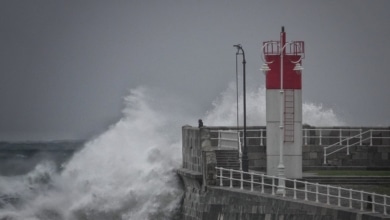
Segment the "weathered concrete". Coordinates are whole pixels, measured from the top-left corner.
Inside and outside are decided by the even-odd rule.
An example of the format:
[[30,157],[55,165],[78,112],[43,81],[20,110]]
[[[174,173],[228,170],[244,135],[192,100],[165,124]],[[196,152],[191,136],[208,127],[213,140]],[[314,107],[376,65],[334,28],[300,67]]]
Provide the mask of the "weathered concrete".
[[362,219],[369,220],[390,219],[382,215],[369,212],[369,210],[361,211],[353,209],[337,207],[313,202],[308,202],[286,198],[273,196],[266,194],[261,194],[258,192],[252,192],[235,188],[208,186],[202,189],[199,176],[193,174],[187,170],[181,168],[178,172],[183,180],[185,187],[185,197],[183,203],[183,212],[184,220],[219,220],[230,219],[239,220],[254,219],[258,220],[279,219],[287,220],[288,219],[294,219],[298,220],[305,219],[328,220]]
[[193,171],[197,172],[202,173],[202,151],[200,141],[201,141],[199,128],[197,128],[189,126],[183,126],[182,129],[182,150],[183,168]]
[[[215,151],[218,148],[214,144],[211,130],[216,129],[207,127],[195,128],[188,126],[183,126],[183,168],[177,171],[183,181],[185,192],[185,197],[183,203],[183,210],[184,220],[214,220],[232,219],[236,220],[253,219],[259,220],[266,219],[317,219],[321,220],[340,219],[351,219],[368,220],[385,219],[382,215],[369,212],[327,205],[321,205],[320,203],[308,202],[264,194],[231,188],[225,188],[216,186],[217,182],[215,165],[217,161]],[[368,155],[364,157],[363,153],[359,155],[351,156],[350,160],[367,160],[372,157],[373,163],[377,163],[380,159],[387,160],[389,152],[383,148],[374,148],[370,146],[367,150]],[[252,170],[256,164],[264,167],[265,163],[256,163],[256,160],[263,161],[265,158],[265,146],[248,145],[250,164]],[[320,165],[322,162],[321,158],[323,147],[313,148],[310,146],[303,146],[303,161],[317,161]],[[364,150],[364,146],[357,149],[353,149],[357,152]],[[259,136],[264,136],[260,132]]]
[[[328,156],[328,165],[323,167],[324,147],[336,143],[340,140],[340,129],[353,129],[354,131],[342,131],[342,136],[353,136],[365,131],[372,129],[377,130],[390,129],[387,127],[348,127],[344,126],[340,127],[315,127],[304,125],[303,128],[313,129],[317,128],[327,129],[321,133],[322,139],[320,145],[320,133],[317,131],[311,131],[305,132],[302,142],[302,170],[305,171],[317,169],[354,169],[354,167],[360,169],[390,169],[390,137],[390,132],[378,131],[372,132],[375,138],[372,142],[373,146],[370,146],[370,141],[363,141],[362,146],[354,146],[350,148],[350,155],[346,155],[346,149]],[[265,172],[267,164],[266,151],[266,140],[267,134],[265,126],[249,126],[247,136],[251,137],[247,142],[249,165],[250,169]],[[209,127],[211,131],[211,139],[212,146],[217,146],[217,135],[216,131],[221,130],[233,130],[238,129],[235,127]],[[361,137],[363,140],[367,138],[370,133],[367,133]],[[350,141],[353,143],[360,139],[356,138]],[[309,136],[306,140],[304,136]]]

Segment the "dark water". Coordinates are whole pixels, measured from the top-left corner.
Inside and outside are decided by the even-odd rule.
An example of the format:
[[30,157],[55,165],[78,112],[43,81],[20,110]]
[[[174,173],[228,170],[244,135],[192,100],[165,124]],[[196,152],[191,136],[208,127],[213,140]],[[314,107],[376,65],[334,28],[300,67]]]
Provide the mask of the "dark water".
[[[57,142],[34,142],[14,143],[0,142],[0,220],[105,220],[136,219],[140,216],[147,216],[147,219],[176,220],[181,220],[181,210],[180,203],[174,202],[168,213],[166,207],[160,208],[161,204],[170,204],[173,200],[180,201],[181,193],[179,178],[170,178],[166,183],[179,189],[178,191],[153,194],[155,198],[149,201],[143,197],[148,197],[148,192],[142,192],[143,188],[138,188],[138,192],[130,192],[126,198],[120,195],[115,195],[117,192],[105,184],[99,185],[94,178],[85,173],[80,177],[76,175],[69,177],[69,173],[65,170],[71,160],[77,161],[84,152],[80,152],[85,144],[83,141],[61,141]],[[157,209],[149,211],[145,209],[139,214],[132,216],[132,209],[142,209],[143,203],[152,202],[150,206]],[[108,203],[115,203],[116,197],[120,204],[107,208],[101,204],[105,197],[113,196]],[[76,203],[77,198],[82,200],[87,198],[86,205],[82,202],[73,208],[71,203]],[[121,183],[124,176],[119,176],[109,182]],[[153,171],[144,178],[145,183],[153,179]],[[138,182],[129,181],[129,190],[133,187],[137,188]],[[82,164],[87,165],[90,158],[82,156],[85,160]],[[111,193],[114,195],[99,195],[100,191]],[[153,152],[153,156],[160,156],[158,152]],[[111,177],[106,173],[102,173],[106,178]],[[60,206],[65,203],[67,210]],[[157,190],[149,187],[145,190]],[[99,172],[99,169],[94,169],[94,172]],[[97,190],[90,189],[97,186]],[[130,170],[128,176],[132,176]],[[172,172],[166,174],[172,176]]]
[[70,140],[68,141],[35,142],[0,142],[0,176],[13,176],[26,174],[31,171],[40,163],[44,161],[50,161],[54,163],[59,170],[71,157],[75,152],[81,149],[85,142],[81,140]]

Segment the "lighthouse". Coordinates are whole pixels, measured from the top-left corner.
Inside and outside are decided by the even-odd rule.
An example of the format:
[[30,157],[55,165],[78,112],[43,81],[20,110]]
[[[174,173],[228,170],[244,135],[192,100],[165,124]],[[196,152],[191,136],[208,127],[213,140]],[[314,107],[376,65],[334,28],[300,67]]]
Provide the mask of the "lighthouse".
[[280,35],[280,40],[263,42],[262,52],[262,56],[264,63],[261,69],[264,71],[266,80],[266,119],[267,139],[266,144],[267,174],[281,177],[292,178],[302,178],[302,76],[301,74],[302,68],[301,64],[305,54],[303,41],[297,41],[287,42],[283,26]]

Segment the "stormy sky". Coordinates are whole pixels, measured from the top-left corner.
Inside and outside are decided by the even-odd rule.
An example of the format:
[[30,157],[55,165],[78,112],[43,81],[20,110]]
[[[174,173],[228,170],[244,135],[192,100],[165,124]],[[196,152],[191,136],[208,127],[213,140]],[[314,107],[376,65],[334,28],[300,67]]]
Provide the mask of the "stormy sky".
[[278,40],[281,26],[285,26],[288,40],[305,40],[306,57],[303,63],[303,101],[316,103],[332,109],[351,126],[369,125],[374,126],[390,126],[390,73],[389,69],[390,57],[390,0],[328,0],[324,1],[302,0],[250,0],[231,1],[217,0],[213,1],[197,0],[188,1],[174,0],[111,1],[73,0],[62,1],[44,0],[1,0],[0,5],[0,140],[65,139],[88,138],[101,132],[120,119],[123,106],[123,97],[129,94],[129,89],[144,86],[158,89],[162,96],[172,96],[184,102],[191,102],[191,113],[200,117],[210,108],[213,100],[235,80],[235,52],[233,44],[241,43],[246,51],[248,81],[260,86],[264,84],[264,76],[259,70],[262,64],[260,57],[261,41]]

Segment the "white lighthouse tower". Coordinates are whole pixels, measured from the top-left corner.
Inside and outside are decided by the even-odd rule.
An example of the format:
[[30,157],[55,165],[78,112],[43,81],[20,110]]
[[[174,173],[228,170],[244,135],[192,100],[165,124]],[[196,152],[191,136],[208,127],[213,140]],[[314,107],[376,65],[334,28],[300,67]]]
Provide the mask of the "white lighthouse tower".
[[267,139],[267,146],[266,150],[267,156],[267,174],[281,177],[294,178],[302,178],[302,92],[301,63],[304,56],[304,42],[300,41],[286,42],[286,34],[283,26],[279,41],[268,41],[263,43],[262,51],[265,63],[262,68],[266,75],[266,117]]

